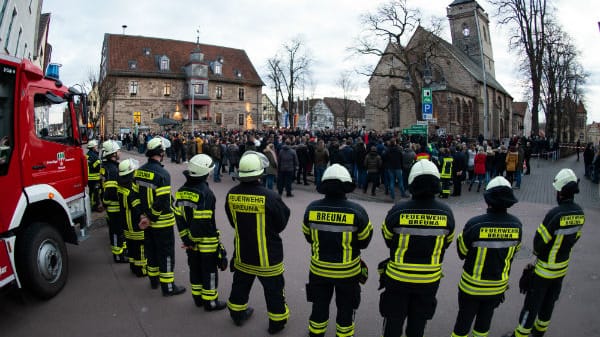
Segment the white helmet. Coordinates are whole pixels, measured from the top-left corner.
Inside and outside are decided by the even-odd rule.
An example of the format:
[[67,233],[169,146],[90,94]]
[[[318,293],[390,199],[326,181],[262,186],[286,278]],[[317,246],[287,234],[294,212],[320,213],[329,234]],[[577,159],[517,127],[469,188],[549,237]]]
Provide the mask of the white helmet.
[[124,160],[120,162],[119,167],[119,176],[124,176],[129,174],[136,170],[139,166],[139,162],[134,159],[130,158]]
[[98,142],[97,141],[93,139],[94,140],[90,140],[87,145],[87,148],[90,149],[98,146]]
[[205,154],[198,154],[194,156],[189,160],[188,167],[189,175],[193,177],[202,177],[208,175],[214,167],[214,163],[211,157]]
[[503,186],[512,189],[512,186],[510,182],[505,178],[501,176],[498,176],[489,181],[489,182],[486,187],[486,191],[497,187],[501,187]]
[[571,182],[578,183],[578,179],[574,172],[571,169],[565,168],[559,171],[555,177],[553,183],[553,187],[554,187],[556,191],[560,192],[567,184]]
[[343,166],[339,164],[334,164],[330,166],[324,171],[322,178],[322,181],[331,180],[336,180],[336,179],[342,182],[352,182],[352,179],[347,169]]
[[258,179],[263,173],[265,168],[269,166],[269,160],[264,154],[253,151],[246,151],[240,159],[238,172],[238,176],[241,181],[250,181]]
[[160,137],[155,137],[148,142],[147,147],[148,150],[153,150],[158,149],[165,150],[165,149],[170,147],[171,145],[170,141],[163,137],[158,136]]
[[413,182],[416,177],[423,175],[431,175],[438,179],[440,178],[439,170],[436,165],[427,159],[421,159],[414,164],[411,169],[409,174],[408,181],[409,186]]
[[117,142],[113,140],[108,140],[103,143],[102,148],[102,157],[106,157],[113,154],[119,152],[120,148]]

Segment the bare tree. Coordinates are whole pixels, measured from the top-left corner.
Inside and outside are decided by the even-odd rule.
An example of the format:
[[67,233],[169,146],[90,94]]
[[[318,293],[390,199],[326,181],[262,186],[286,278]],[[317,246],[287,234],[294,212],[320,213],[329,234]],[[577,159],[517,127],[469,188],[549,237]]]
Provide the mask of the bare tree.
[[279,56],[275,56],[267,60],[268,73],[267,76],[273,86],[273,89],[275,89],[275,113],[276,125],[278,129],[280,125],[279,118],[280,120],[279,105],[279,96],[282,95],[282,71],[280,66],[281,60]]
[[530,77],[532,108],[532,132],[536,134],[539,130],[539,111],[541,90],[543,71],[543,56],[545,51],[546,35],[546,27],[551,15],[546,0],[490,0],[490,3],[497,8],[497,13],[500,19],[499,23],[505,25],[512,25],[512,35],[509,42],[512,50],[525,57],[527,75]]
[[352,102],[349,97],[352,92],[356,90],[356,83],[352,80],[351,72],[345,71],[340,74],[340,76],[336,82],[338,87],[342,92],[342,98],[339,102],[341,106],[344,128],[348,129],[348,118],[351,111]]
[[307,55],[304,43],[300,38],[296,38],[291,41],[283,45],[285,56],[281,69],[281,78],[283,86],[286,90],[288,99],[288,111],[290,115],[294,113],[295,109],[294,100],[294,90],[305,78],[309,74],[311,61]]
[[403,84],[394,88],[395,92],[390,92],[389,99],[381,104],[371,101],[377,108],[387,110],[391,107],[400,92],[410,95],[414,103],[415,117],[419,121],[421,114],[421,93],[424,75],[433,71],[437,71],[437,76],[441,78],[440,67],[434,65],[442,56],[436,54],[440,40],[436,37],[441,31],[441,18],[433,18],[428,28],[423,30],[417,43],[410,43],[416,31],[421,28],[422,18],[421,12],[417,9],[409,7],[406,0],[392,0],[380,6],[375,12],[362,15],[361,19],[364,30],[363,34],[358,38],[356,47],[349,48],[358,54],[378,56],[379,60],[378,66],[368,66],[358,71],[362,74],[371,77],[377,77],[403,80]]

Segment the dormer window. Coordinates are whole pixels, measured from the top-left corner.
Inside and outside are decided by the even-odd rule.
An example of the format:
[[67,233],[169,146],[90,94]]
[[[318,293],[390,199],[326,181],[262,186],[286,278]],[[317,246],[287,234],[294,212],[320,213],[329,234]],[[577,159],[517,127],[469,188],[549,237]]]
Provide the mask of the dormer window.
[[214,73],[217,75],[222,75],[222,65],[219,61],[215,62],[214,67]]
[[243,77],[241,71],[236,69],[234,72],[235,77],[239,79],[241,79]]
[[151,49],[149,48],[143,48],[143,55],[146,56],[150,56],[151,52]]
[[135,70],[137,67],[137,61],[133,60],[129,60],[131,61],[128,61],[128,68],[131,70]]
[[164,55],[163,55],[160,60],[160,70],[163,71],[169,71],[169,67],[170,61],[168,57]]

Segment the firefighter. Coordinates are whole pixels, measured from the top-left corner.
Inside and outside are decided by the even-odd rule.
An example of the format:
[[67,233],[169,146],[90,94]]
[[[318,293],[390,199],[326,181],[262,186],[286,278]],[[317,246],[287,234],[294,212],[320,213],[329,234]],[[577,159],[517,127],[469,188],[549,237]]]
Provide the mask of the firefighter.
[[574,200],[574,195],[579,192],[579,180],[571,169],[561,169],[554,179],[553,186],[556,191],[556,197],[558,205],[549,211],[535,233],[533,244],[533,250],[537,258],[531,279],[527,288],[524,304],[519,317],[519,324],[511,336],[524,337],[529,336],[540,337],[544,335],[549,326],[555,303],[558,299],[564,278],[568,269],[569,259],[572,249],[580,237],[582,228],[585,222],[585,216],[583,210]]
[[312,312],[309,319],[309,337],[324,336],[328,325],[330,302],[335,290],[337,307],[336,328],[336,336],[354,336],[354,314],[360,303],[360,283],[366,281],[366,270],[360,256],[360,250],[366,248],[371,240],[373,228],[363,207],[346,199],[346,193],[351,193],[355,186],[347,169],[339,164],[334,164],[325,170],[318,192],[325,194],[325,198],[310,203],[304,214],[302,229],[306,239],[311,245],[312,252],[309,279],[306,289],[308,302],[312,302]]
[[108,140],[103,143],[102,147],[103,165],[102,163],[103,181],[103,200],[107,213],[107,222],[109,229],[109,236],[114,263],[128,263],[125,240],[119,214],[118,186],[119,168],[118,169],[119,161],[120,147],[116,141]]
[[440,154],[441,170],[440,174],[441,186],[441,191],[440,198],[446,198],[450,195],[452,182],[452,173],[453,159],[448,148],[443,148],[440,150]]
[[87,145],[88,151],[86,155],[88,164],[88,185],[91,202],[91,207],[93,211],[100,212],[104,210],[102,205],[101,192],[101,183],[100,185],[101,177],[100,171],[101,169],[101,160],[99,156],[98,149],[98,142],[95,140],[90,140]]
[[457,239],[457,250],[460,259],[464,260],[463,271],[458,285],[459,289],[458,298],[459,310],[451,337],[465,337],[469,335],[473,321],[475,321],[472,332],[474,337],[483,337],[488,335],[494,311],[504,300],[504,293],[508,287],[509,275],[513,258],[520,248],[522,236],[522,225],[519,219],[508,213],[507,209],[517,202],[510,183],[504,177],[498,176],[490,181],[484,193],[484,198],[488,208],[485,214],[474,217],[467,221],[462,232]]
[[230,225],[235,229],[234,252],[231,266],[234,273],[231,293],[227,304],[230,312],[231,317],[237,326],[241,326],[253,313],[253,309],[248,306],[248,299],[253,281],[257,276],[263,287],[269,319],[268,333],[273,334],[279,332],[284,328],[289,316],[289,310],[285,301],[284,290],[284,282],[283,247],[280,233],[285,229],[291,212],[276,192],[266,189],[259,181],[265,169],[269,164],[268,159],[263,154],[252,151],[246,151],[240,160],[238,175],[241,184],[234,187],[228,192],[225,202],[225,209]]
[[380,287],[385,289],[380,296],[379,310],[383,318],[383,337],[402,336],[404,330],[407,337],[423,336],[427,321],[433,317],[437,304],[436,296],[442,276],[442,264],[445,251],[452,242],[454,235],[455,222],[452,210],[445,204],[434,199],[440,191],[440,176],[437,166],[428,159],[420,159],[412,166],[408,179],[409,189],[413,199],[398,203],[388,212],[382,227],[383,236],[389,251],[389,258],[381,262],[379,268],[381,272]]
[[145,228],[144,243],[147,259],[147,271],[152,289],[157,289],[160,282],[163,296],[179,295],[185,292],[185,287],[176,285],[174,281],[174,267],[175,263],[174,246],[174,235],[175,215],[172,209],[170,174],[163,168],[162,163],[166,148],[170,147],[170,142],[163,137],[155,137],[147,143],[146,157],[148,157],[148,162],[135,171],[135,181],[138,186],[142,212],[140,219],[141,227]]
[[[217,266],[221,261],[226,260],[215,221],[215,207],[216,199],[207,182],[207,178],[214,166],[212,158],[205,154],[199,154],[192,157],[188,163],[188,169],[182,173],[187,178],[185,183],[176,194],[175,214],[180,237],[186,250],[190,272],[190,280],[193,299],[197,307],[203,307],[207,311],[221,310],[226,307],[226,303],[218,300],[218,294],[217,290],[218,280]],[[227,266],[220,265],[224,270]]]
[[144,277],[146,274],[146,258],[144,254],[144,232],[139,226],[139,219],[141,214],[140,201],[138,193],[138,186],[133,183],[134,172],[139,166],[139,162],[134,159],[126,159],[119,164],[118,195],[120,213],[120,221],[122,225],[127,246],[127,253],[131,272],[138,277]]

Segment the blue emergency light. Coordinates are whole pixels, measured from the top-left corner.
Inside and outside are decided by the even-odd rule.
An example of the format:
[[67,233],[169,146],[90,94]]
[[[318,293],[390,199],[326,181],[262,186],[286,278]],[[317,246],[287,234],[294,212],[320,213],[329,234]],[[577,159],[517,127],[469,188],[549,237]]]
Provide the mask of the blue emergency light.
[[49,64],[48,64],[45,76],[52,79],[59,80],[59,67],[63,66],[62,65],[57,63],[51,63]]

